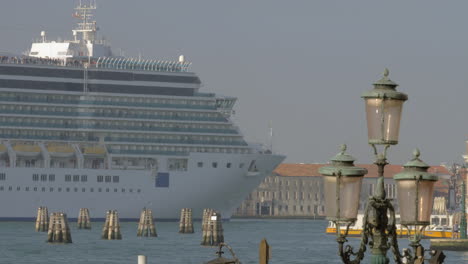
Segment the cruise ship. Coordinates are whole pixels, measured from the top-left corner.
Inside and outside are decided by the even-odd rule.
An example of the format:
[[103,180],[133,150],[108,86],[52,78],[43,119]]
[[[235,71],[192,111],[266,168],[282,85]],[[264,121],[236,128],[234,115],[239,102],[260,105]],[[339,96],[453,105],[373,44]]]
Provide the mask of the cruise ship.
[[230,218],[231,213],[252,190],[286,158],[258,144],[247,143],[238,127],[233,124],[231,117],[236,98],[200,91],[201,82],[198,76],[190,70],[190,65],[182,55],[174,61],[165,61],[115,56],[110,47],[98,34],[98,27],[92,16],[96,6],[95,2],[82,0],[76,7],[73,16],[79,21],[69,41],[51,41],[43,30],[38,40],[33,43],[28,53],[20,56],[0,55],[0,201],[0,220],[18,220],[35,218],[38,206],[46,206],[51,211],[64,211],[72,218],[77,216],[80,208],[88,208],[92,218],[104,218],[106,210],[117,209],[121,219],[137,219],[142,208],[151,208],[156,219],[174,220],[179,217],[181,208],[193,208],[194,218],[200,218],[204,208],[212,208],[219,211],[224,218]]

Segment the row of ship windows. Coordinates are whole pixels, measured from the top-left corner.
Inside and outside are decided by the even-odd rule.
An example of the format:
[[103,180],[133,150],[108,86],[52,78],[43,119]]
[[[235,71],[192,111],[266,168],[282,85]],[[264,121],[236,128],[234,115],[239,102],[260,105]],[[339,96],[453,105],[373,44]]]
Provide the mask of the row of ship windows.
[[[31,188],[29,187],[23,187],[24,192],[25,191],[35,191],[35,192],[39,190],[43,192],[49,191],[50,192],[54,192],[55,189],[57,192],[62,192],[62,190],[66,192],[72,192],[70,191],[77,192],[86,192],[86,188],[80,188],[76,187],[72,188],[68,187],[64,188],[60,187],[54,189],[54,187],[50,187],[48,188],[44,187],[40,188],[36,187]],[[120,189],[116,188],[113,189],[109,188],[96,188],[96,192],[120,192],[124,193],[128,190],[124,188]],[[137,189],[135,190],[131,188],[127,191],[130,193],[136,192],[137,193],[141,193],[141,189]],[[94,192],[95,188],[88,188],[88,192]],[[7,188],[3,186],[0,186],[0,191],[3,191]],[[13,191],[13,187],[9,185],[8,190],[9,191]],[[16,191],[21,191],[21,187],[17,186],[19,187],[16,187]]]
[[147,134],[125,133],[107,133],[81,132],[59,131],[22,130],[12,129],[0,129],[0,134],[10,135],[14,135],[30,137],[55,137],[61,139],[63,138],[68,139],[82,139],[94,141],[98,141],[101,137],[105,141],[122,141],[137,142],[174,143],[191,143],[195,144],[199,142],[210,142],[222,144],[223,143],[244,143],[240,136],[219,136],[185,135]]
[[45,126],[69,128],[86,128],[93,127],[91,128],[111,129],[118,128],[124,130],[170,130],[194,132],[217,132],[215,131],[234,133],[236,132],[231,125],[206,124],[184,123],[153,122],[147,121],[130,121],[116,120],[112,121],[106,120],[91,120],[71,119],[65,120],[61,118],[59,119],[46,118],[14,117],[1,117],[0,120],[2,123],[13,124],[22,124],[22,126]]
[[40,106],[18,105],[0,105],[0,110],[4,111],[25,112],[23,111],[39,114],[42,112],[57,113],[62,113],[68,115],[72,114],[75,115],[84,115],[88,114],[100,116],[119,117],[124,117],[157,118],[182,118],[180,119],[189,118],[202,118],[218,120],[222,120],[219,113],[187,112],[169,111],[149,111],[135,110],[119,109],[97,108],[62,107],[50,106]]
[[[65,182],[87,182],[88,180],[88,176],[86,175],[65,175]],[[41,175],[37,174],[33,174],[32,176],[32,180],[35,181],[45,181],[54,182],[55,180],[55,175],[53,174],[48,174],[50,175],[45,174],[41,174]],[[98,175],[97,178],[97,182],[111,182],[118,183],[119,181],[119,176],[106,176]],[[1,173],[0,175],[0,181],[2,178]]]
[[[211,164],[212,168],[218,168],[218,162],[212,162]],[[204,163],[203,162],[199,162],[198,161],[197,166],[200,168],[204,167]],[[229,162],[225,164],[226,168],[230,168],[232,167],[232,163]],[[244,163],[240,163],[238,167],[241,168],[242,168],[246,165]]]
[[[95,103],[106,102],[126,103],[149,104],[178,105],[185,105],[210,106],[215,106],[215,101],[199,100],[173,99],[169,99],[133,97],[126,97],[96,96],[86,96],[85,101],[94,101]],[[22,101],[34,100],[51,102],[58,101],[58,102],[62,101],[75,102],[77,103],[83,101],[80,97],[82,96],[66,95],[28,94],[15,93],[8,92],[1,96],[10,99],[14,99]]]

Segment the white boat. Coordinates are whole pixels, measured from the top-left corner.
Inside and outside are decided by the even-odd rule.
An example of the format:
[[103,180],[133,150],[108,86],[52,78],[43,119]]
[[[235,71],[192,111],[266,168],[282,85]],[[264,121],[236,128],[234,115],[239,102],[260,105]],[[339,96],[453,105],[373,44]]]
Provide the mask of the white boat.
[[71,217],[77,216],[80,208],[89,208],[92,218],[102,218],[108,209],[116,209],[122,219],[137,219],[143,207],[151,208],[158,219],[178,219],[181,208],[193,208],[194,218],[200,218],[204,208],[212,208],[221,212],[223,218],[229,218],[232,212],[253,189],[283,161],[284,157],[245,141],[241,132],[231,121],[232,110],[237,98],[200,92],[201,83],[199,77],[190,70],[190,65],[182,55],[176,62],[114,56],[110,47],[99,37],[96,22],[92,20],[92,12],[97,8],[93,2],[80,1],[74,16],[79,20],[71,41],[49,41],[46,32],[41,32],[41,38],[32,44],[28,56],[0,56],[0,178],[0,219],[7,220],[33,218],[39,206],[47,206],[50,211],[63,211]]

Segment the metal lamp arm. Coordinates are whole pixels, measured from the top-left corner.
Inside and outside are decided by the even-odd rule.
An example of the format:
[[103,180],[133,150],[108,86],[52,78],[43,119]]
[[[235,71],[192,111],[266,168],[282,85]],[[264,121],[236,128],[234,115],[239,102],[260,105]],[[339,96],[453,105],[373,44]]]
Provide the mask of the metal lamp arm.
[[386,204],[387,204],[390,215],[389,223],[388,227],[387,227],[390,238],[389,246],[391,247],[394,257],[395,263],[399,264],[403,264],[402,259],[405,258],[409,261],[406,263],[413,263],[414,259],[412,255],[411,254],[411,250],[407,249],[401,256],[400,252],[397,239],[396,220],[395,214],[395,210],[390,200],[386,200]]
[[[361,234],[361,240],[359,250],[355,253],[350,245],[344,245],[347,241],[346,237],[348,233],[349,228],[352,223],[350,223],[346,226],[346,230],[344,234],[342,234],[337,227],[338,236],[337,241],[339,245],[339,251],[338,253],[342,260],[346,264],[359,264],[364,257],[364,254],[367,248],[366,246],[368,243],[368,238],[371,230],[368,226],[367,222],[367,218],[369,209],[369,205],[367,203],[363,220],[364,225],[363,227],[363,231]],[[355,256],[355,258],[351,259],[352,256]]]

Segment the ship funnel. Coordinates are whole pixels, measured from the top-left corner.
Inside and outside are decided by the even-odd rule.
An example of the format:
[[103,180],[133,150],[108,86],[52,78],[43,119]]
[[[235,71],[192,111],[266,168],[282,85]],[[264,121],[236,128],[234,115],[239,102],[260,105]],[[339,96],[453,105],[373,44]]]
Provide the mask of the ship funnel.
[[184,55],[180,55],[179,58],[179,62],[181,63],[185,62],[185,58]]

